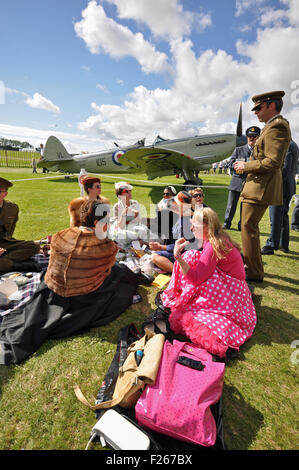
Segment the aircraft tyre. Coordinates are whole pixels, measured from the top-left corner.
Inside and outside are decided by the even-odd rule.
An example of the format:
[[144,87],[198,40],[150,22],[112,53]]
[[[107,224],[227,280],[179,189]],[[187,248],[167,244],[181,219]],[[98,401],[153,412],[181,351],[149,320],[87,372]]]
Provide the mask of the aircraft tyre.
[[196,180],[188,180],[183,183],[183,190],[188,191],[193,189],[198,186],[200,186],[204,183],[203,182],[201,178],[197,178]]

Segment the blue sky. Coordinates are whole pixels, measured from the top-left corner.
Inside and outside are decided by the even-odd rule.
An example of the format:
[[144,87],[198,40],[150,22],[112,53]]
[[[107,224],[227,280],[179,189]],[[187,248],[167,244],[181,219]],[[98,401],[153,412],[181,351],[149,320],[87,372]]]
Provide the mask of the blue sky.
[[37,147],[52,134],[60,138],[70,152],[91,151],[112,147],[114,140],[125,145],[145,136],[147,145],[152,142],[156,134],[169,138],[214,132],[234,132],[240,102],[243,103],[244,128],[258,123],[251,111],[251,95],[280,88],[286,91],[283,113],[290,121],[294,140],[299,141],[299,92],[299,67],[298,54],[299,32],[299,2],[295,0],[40,0],[11,0],[0,5],[1,28],[0,33],[0,136],[28,141]]

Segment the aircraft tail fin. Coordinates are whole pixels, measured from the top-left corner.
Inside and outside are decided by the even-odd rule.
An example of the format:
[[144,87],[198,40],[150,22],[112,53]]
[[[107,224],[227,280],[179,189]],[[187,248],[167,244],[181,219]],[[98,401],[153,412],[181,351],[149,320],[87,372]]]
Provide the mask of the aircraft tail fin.
[[43,156],[45,161],[53,161],[72,160],[72,158],[58,138],[54,136],[50,136],[47,140],[44,151],[44,155]]

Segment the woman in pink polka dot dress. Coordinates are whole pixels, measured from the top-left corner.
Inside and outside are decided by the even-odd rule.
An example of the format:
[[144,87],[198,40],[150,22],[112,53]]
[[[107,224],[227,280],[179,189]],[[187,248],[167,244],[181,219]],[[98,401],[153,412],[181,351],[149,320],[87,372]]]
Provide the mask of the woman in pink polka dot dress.
[[169,319],[171,329],[177,334],[183,334],[191,339],[191,341],[213,354],[224,357],[228,348],[238,349],[243,343],[252,336],[256,323],[256,314],[251,295],[245,279],[245,271],[239,247],[222,228],[217,215],[210,207],[198,209],[194,214],[191,228],[197,240],[203,240],[203,251],[189,250],[182,254],[180,253],[188,243],[183,237],[175,243],[174,254],[176,260],[169,286],[162,295],[163,306],[170,308],[171,312]]

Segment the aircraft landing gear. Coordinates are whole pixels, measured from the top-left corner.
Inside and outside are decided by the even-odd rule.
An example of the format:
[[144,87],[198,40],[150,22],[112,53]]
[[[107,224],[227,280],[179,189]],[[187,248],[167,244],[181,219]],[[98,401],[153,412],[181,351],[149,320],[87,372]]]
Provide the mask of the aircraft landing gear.
[[184,170],[183,173],[183,177],[185,178],[185,182],[183,184],[183,190],[188,191],[194,189],[194,187],[200,186],[203,184],[203,180],[197,176],[195,176],[193,170],[192,172]]

